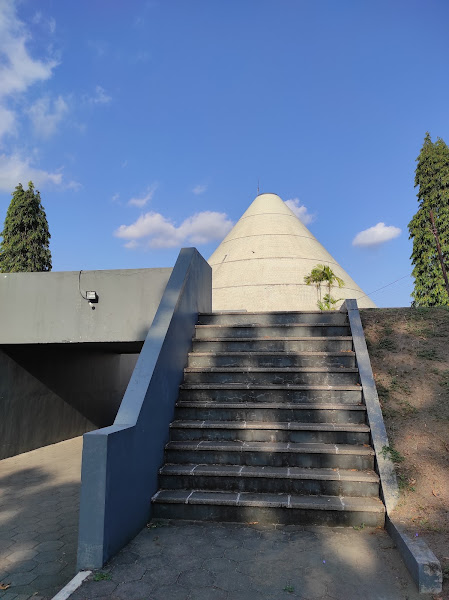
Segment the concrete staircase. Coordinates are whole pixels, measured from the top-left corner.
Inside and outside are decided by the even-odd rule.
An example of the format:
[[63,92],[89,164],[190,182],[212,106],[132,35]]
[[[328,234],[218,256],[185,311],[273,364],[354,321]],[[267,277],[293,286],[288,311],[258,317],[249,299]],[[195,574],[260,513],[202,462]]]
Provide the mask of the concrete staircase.
[[379,498],[379,477],[374,471],[374,452],[370,444],[370,430],[366,423],[366,413],[346,314],[337,312],[315,313],[243,313],[233,312],[200,315],[171,430],[170,440],[166,447],[166,463],[160,470],[160,489],[153,498],[153,517],[245,522],[292,523],[360,526],[384,526],[385,506]]

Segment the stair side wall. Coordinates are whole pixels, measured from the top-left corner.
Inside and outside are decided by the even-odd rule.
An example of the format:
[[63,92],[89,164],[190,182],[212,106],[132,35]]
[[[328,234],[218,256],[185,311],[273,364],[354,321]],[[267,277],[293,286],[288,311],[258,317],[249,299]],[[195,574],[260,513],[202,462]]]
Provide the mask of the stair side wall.
[[65,401],[56,393],[0,348],[0,460],[83,434],[95,428],[94,424],[77,410]]
[[137,534],[145,526],[151,515],[150,499],[158,488],[158,471],[163,462],[164,448],[169,436],[169,430],[193,335],[199,312],[209,312],[211,308],[211,268],[193,247],[181,251],[144,344],[113,426],[84,435],[78,554],[78,569],[99,568]]

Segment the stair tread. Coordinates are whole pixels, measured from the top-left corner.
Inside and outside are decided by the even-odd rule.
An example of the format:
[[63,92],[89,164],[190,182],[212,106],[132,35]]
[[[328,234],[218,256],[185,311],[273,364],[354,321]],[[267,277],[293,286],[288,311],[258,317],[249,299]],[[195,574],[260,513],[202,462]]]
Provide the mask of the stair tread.
[[211,352],[190,352],[188,357],[211,356],[248,356],[246,355],[263,356],[272,355],[276,357],[285,356],[303,356],[307,357],[318,356],[320,357],[325,356],[355,356],[355,351],[334,351],[336,352],[327,351],[264,351],[244,352],[244,353],[236,351],[213,351]]
[[370,456],[374,455],[374,450],[369,446],[341,444],[307,443],[281,442],[257,442],[235,441],[218,441],[203,440],[199,441],[169,441],[166,445],[166,450],[210,450],[244,452],[262,452],[266,453],[271,452],[307,453],[349,455],[359,455]]
[[303,323],[299,322],[295,323],[291,323],[272,323],[268,324],[254,323],[248,323],[242,324],[238,323],[228,324],[199,324],[195,325],[195,329],[205,329],[216,328],[220,329],[233,328],[237,329],[242,328],[278,328],[301,327],[345,327],[349,328],[349,323],[338,324],[322,322],[314,323]]
[[305,430],[326,431],[370,432],[369,426],[364,424],[349,424],[317,423],[284,422],[248,421],[233,421],[189,420],[174,420],[169,427],[174,428],[191,429],[195,428],[208,429],[244,429],[285,430],[300,431]]
[[280,479],[286,478],[291,479],[325,480],[348,481],[360,481],[370,483],[379,483],[379,477],[374,471],[368,470],[355,470],[332,468],[275,467],[261,466],[250,466],[215,464],[216,465],[204,464],[175,464],[167,463],[158,471],[162,475],[185,475],[233,477],[257,477],[262,478],[266,477]]
[[361,391],[363,387],[359,384],[351,385],[322,385],[300,384],[276,384],[268,383],[264,384],[244,383],[227,383],[223,384],[215,383],[184,383],[179,387],[182,389],[233,389],[263,389],[280,390],[284,389],[293,390],[331,390],[354,391]]
[[[288,315],[295,314],[299,315],[308,314],[322,314],[322,312],[318,310],[304,311],[244,311],[246,310],[240,311],[239,310],[233,311],[228,311],[223,310],[223,311],[204,312],[200,312],[198,316],[206,316],[229,315],[253,315],[257,316],[269,314],[284,314]],[[341,310],[330,310],[325,312],[328,314],[340,314]]]
[[195,342],[245,342],[272,341],[329,341],[327,340],[336,341],[352,341],[352,336],[266,336],[262,337],[257,337],[253,338],[245,337],[215,337],[201,338],[193,337],[192,341]]
[[289,410],[293,409],[306,410],[359,410],[366,411],[366,406],[362,404],[319,403],[293,403],[259,402],[246,402],[244,401],[236,403],[226,402],[218,402],[213,400],[207,401],[202,401],[198,400],[194,401],[178,400],[176,407],[195,408],[238,408],[261,409],[284,409]]
[[333,367],[243,367],[188,367],[183,371],[186,373],[244,373],[248,372],[255,373],[269,373],[273,372],[278,373],[350,373],[357,373],[359,368],[339,367],[331,366]]
[[275,494],[244,492],[233,492],[190,490],[165,490],[161,489],[153,496],[152,501],[158,503],[208,504],[244,506],[277,507],[297,509],[327,510],[342,511],[370,512],[385,513],[385,508],[380,499],[371,497],[310,496],[304,496],[284,494]]

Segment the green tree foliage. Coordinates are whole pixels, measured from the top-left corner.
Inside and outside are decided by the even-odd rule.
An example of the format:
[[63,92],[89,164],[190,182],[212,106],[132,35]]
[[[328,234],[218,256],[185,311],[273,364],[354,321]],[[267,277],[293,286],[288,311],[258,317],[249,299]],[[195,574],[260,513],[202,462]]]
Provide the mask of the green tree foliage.
[[[331,290],[333,285],[337,284],[339,288],[344,287],[344,281],[336,275],[330,267],[326,265],[319,264],[312,269],[311,273],[305,276],[304,280],[307,285],[315,285],[317,289],[318,300],[317,305],[320,310],[330,310],[334,308],[336,303],[342,299],[334,299],[331,295]],[[329,289],[322,300],[321,296],[321,287],[323,283]]]
[[52,266],[51,257],[49,246],[50,235],[45,212],[41,202],[39,191],[35,190],[33,183],[29,182],[28,190],[24,190],[21,183],[17,186],[7,212],[3,230],[0,234],[3,238],[0,244],[0,272],[15,272],[50,271]]
[[427,131],[423,146],[417,160],[417,165],[415,173],[415,187],[419,187],[417,195],[419,206],[418,210],[408,225],[410,234],[409,238],[413,240],[413,250],[411,258],[414,267],[412,273],[415,280],[415,285],[412,293],[413,301],[412,306],[423,307],[449,305],[449,298],[445,286],[435,240],[431,227],[430,212],[432,208],[446,268],[449,254],[449,148],[440,137],[434,143]]

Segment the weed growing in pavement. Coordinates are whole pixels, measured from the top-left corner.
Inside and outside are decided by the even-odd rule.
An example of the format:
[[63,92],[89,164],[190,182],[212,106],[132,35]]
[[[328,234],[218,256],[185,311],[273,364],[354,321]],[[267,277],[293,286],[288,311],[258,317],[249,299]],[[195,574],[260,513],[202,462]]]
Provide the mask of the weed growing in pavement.
[[286,585],[283,589],[283,591],[290,593],[293,593],[294,591],[294,586],[290,585]]
[[99,581],[110,580],[112,577],[111,573],[99,571],[95,573],[93,577],[93,580],[97,582]]
[[357,526],[358,525],[353,526],[353,529],[358,531],[359,530],[363,530],[365,527],[365,525],[363,521],[361,524]]
[[151,521],[145,526],[149,529],[153,529],[167,526],[167,523],[166,523],[162,521],[154,520],[156,521]]

